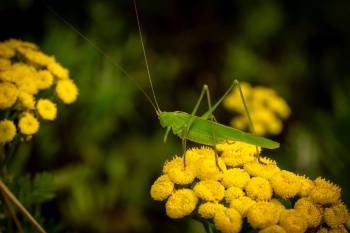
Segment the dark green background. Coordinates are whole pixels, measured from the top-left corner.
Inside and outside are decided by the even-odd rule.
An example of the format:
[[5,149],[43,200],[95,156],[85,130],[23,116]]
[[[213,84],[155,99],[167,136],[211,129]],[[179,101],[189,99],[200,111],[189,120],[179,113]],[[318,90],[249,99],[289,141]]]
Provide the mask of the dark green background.
[[[19,38],[37,43],[45,53],[55,55],[58,61],[69,69],[80,90],[79,100],[71,106],[59,106],[58,119],[53,123],[43,123],[40,131],[31,142],[22,146],[12,167],[14,173],[22,174],[49,171],[55,174],[58,186],[57,198],[42,206],[46,222],[45,227],[51,232],[202,232],[202,227],[191,220],[171,220],[165,216],[163,204],[151,200],[149,193],[150,185],[161,172],[162,163],[177,153],[181,153],[181,141],[171,135],[166,145],[162,141],[163,131],[151,106],[143,95],[113,62],[118,64],[150,94],[132,1],[91,0],[87,1],[62,1],[0,0],[0,39]],[[191,111],[204,83],[209,85],[213,99],[219,98],[235,78],[244,81],[273,88],[290,103],[292,112],[281,135],[270,138],[281,142],[281,149],[263,152],[279,162],[280,167],[314,178],[321,175],[343,187],[343,200],[350,204],[349,158],[350,132],[350,58],[350,2],[338,0],[332,1],[170,1],[138,1],[141,22],[155,91],[162,110],[176,110]],[[102,55],[75,31],[46,7],[46,3],[106,53]],[[221,107],[216,114],[218,121],[227,124],[233,114]]]

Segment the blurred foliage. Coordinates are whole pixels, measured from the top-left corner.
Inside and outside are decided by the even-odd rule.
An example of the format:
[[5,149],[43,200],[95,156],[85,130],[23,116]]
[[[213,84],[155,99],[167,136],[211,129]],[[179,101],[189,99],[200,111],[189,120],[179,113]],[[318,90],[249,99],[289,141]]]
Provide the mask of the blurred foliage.
[[[80,90],[79,100],[70,108],[59,110],[58,119],[54,124],[46,123],[31,143],[21,147],[12,165],[13,173],[30,170],[33,174],[43,170],[53,172],[58,191],[57,198],[44,205],[43,211],[47,217],[44,225],[51,232],[203,232],[202,227],[193,221],[174,221],[167,219],[160,203],[152,202],[149,196],[150,185],[161,172],[161,164],[176,153],[181,153],[180,139],[171,136],[166,145],[162,141],[163,132],[150,104],[123,71],[138,82],[141,87],[150,93],[132,2],[99,0],[79,1],[48,1],[49,6],[104,51],[104,55],[46,7],[45,2],[30,0],[4,1],[0,5],[2,40],[14,37],[36,42],[47,54],[54,54],[61,63],[69,69]],[[272,139],[280,141],[282,146],[280,150],[264,152],[280,162],[280,167],[302,173],[314,178],[322,175],[343,187],[343,199],[350,205],[349,157],[346,146],[350,144],[349,64],[349,1],[336,0],[331,2],[277,1],[273,0],[249,2],[245,1],[156,1],[137,1],[156,94],[163,110],[176,110],[191,111],[204,83],[209,85],[213,99],[219,98],[234,78],[275,89],[291,106],[292,114],[282,134]],[[221,123],[229,124],[230,113],[221,108],[216,112],[216,117]]]

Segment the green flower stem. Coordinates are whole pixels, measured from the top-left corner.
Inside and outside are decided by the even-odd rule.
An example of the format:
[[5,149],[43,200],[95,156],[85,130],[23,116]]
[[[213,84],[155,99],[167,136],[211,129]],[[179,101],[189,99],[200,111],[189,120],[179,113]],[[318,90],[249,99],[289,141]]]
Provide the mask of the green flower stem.
[[203,226],[206,231],[206,233],[215,233],[216,231],[215,227],[214,230],[211,223],[210,225],[210,222],[206,220],[199,220],[203,225]]
[[36,230],[39,233],[46,233],[46,232],[42,227],[29,212],[13,194],[8,188],[5,183],[4,184],[2,180],[0,180],[0,189],[5,197],[6,198],[8,198],[12,203],[27,219],[33,226]]

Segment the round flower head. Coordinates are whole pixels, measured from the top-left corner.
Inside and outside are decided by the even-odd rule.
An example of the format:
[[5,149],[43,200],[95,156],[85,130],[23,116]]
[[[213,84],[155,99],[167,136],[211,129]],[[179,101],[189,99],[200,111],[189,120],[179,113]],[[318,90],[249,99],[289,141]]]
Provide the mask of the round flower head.
[[274,191],[276,194],[283,198],[289,198],[293,197],[299,192],[301,185],[300,181],[296,174],[293,173],[288,171],[283,170],[283,171],[278,172],[270,178],[270,181]]
[[19,101],[20,104],[22,108],[26,109],[31,110],[35,108],[35,101],[34,96],[25,92],[20,92],[18,97]]
[[334,204],[338,202],[340,198],[341,194],[341,189],[337,186],[321,178],[317,178],[314,182],[315,186],[311,191],[309,195],[309,196],[312,200],[312,201],[323,205]]
[[211,219],[215,217],[216,213],[217,213],[220,211],[225,211],[225,209],[224,205],[217,203],[210,202],[206,202],[206,203],[201,204],[198,209],[198,214],[203,218],[207,219]]
[[260,201],[266,201],[271,199],[273,193],[272,190],[271,184],[265,179],[261,177],[254,177],[251,179],[250,180],[245,188],[248,197],[249,197],[255,200]]
[[18,97],[18,90],[14,84],[6,82],[0,82],[0,109],[6,109],[14,105]]
[[222,152],[221,158],[225,163],[228,166],[235,167],[244,165],[246,163],[253,161],[257,152],[256,151],[256,147],[255,145],[251,145],[246,143],[237,141],[237,142],[232,141],[228,141],[227,143],[217,145],[217,149]]
[[250,179],[250,178],[249,174],[242,169],[238,168],[234,168],[232,169],[228,169],[223,175],[223,177],[221,183],[227,188],[234,186],[241,188],[244,188],[247,184]]
[[4,42],[0,42],[0,57],[7,58],[11,58],[15,55],[15,51],[5,43]]
[[304,216],[308,225],[308,227],[313,228],[314,228],[320,225],[322,216],[320,211],[313,203],[310,199],[306,198],[301,198],[295,203],[294,208],[296,210],[302,213],[303,213]]
[[315,186],[314,182],[308,178],[304,176],[298,176],[299,180],[301,184],[301,186],[299,192],[296,194],[299,196],[304,197],[308,196],[311,191]]
[[322,227],[318,229],[317,232],[318,233],[328,233],[329,232],[327,228],[323,227]]
[[259,231],[259,233],[287,233],[281,226],[277,225],[273,225],[271,226],[270,226]]
[[177,156],[170,161],[165,162],[164,166],[163,167],[163,173],[168,175],[171,181],[175,183],[175,184],[179,184],[183,185],[192,183],[195,177],[195,175],[194,171],[189,168],[188,166],[184,167],[184,162],[183,157],[179,157]]
[[276,214],[278,217],[279,220],[281,213],[285,210],[286,210],[285,206],[277,199],[272,199],[268,202],[272,204],[273,204],[275,208]]
[[224,233],[239,233],[242,227],[242,219],[241,215],[234,209],[228,208],[224,211],[220,211],[215,214],[214,220],[215,228]]
[[60,64],[56,62],[52,62],[47,65],[47,69],[56,77],[59,79],[63,79],[65,80],[69,79],[69,71],[60,65]]
[[196,207],[197,203],[198,203],[198,199],[194,193],[191,189],[180,189],[173,193],[168,199],[166,203],[166,214],[171,218],[175,219],[182,218],[191,214]]
[[291,113],[291,111],[288,105],[284,99],[276,96],[277,97],[268,102],[269,106],[269,108],[278,114],[281,118],[285,119],[289,117]]
[[4,120],[0,121],[0,144],[2,144],[7,143],[12,141],[16,135],[16,128],[13,122],[9,120]]
[[18,48],[17,51],[30,63],[41,66],[46,66],[49,64],[54,63],[56,62],[54,58],[45,54],[40,51],[26,48]]
[[56,106],[54,103],[47,99],[40,99],[37,103],[37,110],[41,118],[47,120],[53,120],[56,118],[57,110]]
[[225,192],[225,188],[219,182],[212,180],[205,180],[199,182],[194,186],[193,190],[197,196],[198,197],[203,200],[206,201],[219,201],[223,199]]
[[268,202],[258,202],[252,206],[249,210],[247,214],[247,219],[249,224],[255,229],[261,229],[277,224],[279,219],[278,213],[276,212],[276,208],[272,203]]
[[324,214],[324,220],[327,224],[329,226],[334,228],[339,225],[341,224],[345,224],[349,215],[348,211],[346,207],[343,203],[339,203],[335,205],[325,209]]
[[186,161],[186,165],[189,169],[194,171],[195,172],[198,160],[199,161],[204,156],[205,156],[203,152],[207,149],[204,148],[193,148],[186,150],[185,155],[184,157]]
[[[10,59],[2,58],[0,56],[0,71],[9,69],[11,66],[11,61]],[[1,77],[0,75],[0,79],[1,81]]]
[[253,161],[244,165],[244,170],[248,172],[251,176],[256,176],[268,179],[281,170],[277,167],[277,166],[275,161],[264,157],[259,157],[259,158],[261,162],[257,161],[256,159]]
[[229,188],[225,191],[225,199],[227,203],[231,203],[234,200],[244,196],[245,194],[242,189],[234,186]]
[[38,120],[30,113],[25,113],[20,117],[18,125],[19,129],[20,132],[25,135],[32,135],[36,133],[39,129],[39,125],[40,127]]
[[283,211],[280,218],[280,222],[279,224],[289,233],[303,233],[306,231],[307,227],[308,226],[304,216],[301,212],[298,211],[293,209],[288,209],[290,210]]
[[150,193],[152,198],[155,200],[162,201],[166,199],[173,193],[174,189],[174,184],[167,175],[162,175],[155,181],[151,188],[151,189]]
[[244,196],[237,199],[231,200],[230,204],[230,208],[234,208],[235,209],[244,217],[246,217],[249,210],[256,202],[250,198],[246,196]]
[[40,70],[42,71],[38,71],[37,74],[35,81],[36,81],[36,86],[37,84],[38,89],[42,90],[44,89],[48,89],[53,83],[53,77],[51,73],[49,71],[45,70]]
[[72,80],[68,79],[63,79],[65,80],[59,80],[56,85],[56,93],[59,98],[60,99],[66,104],[70,104],[76,101],[78,94],[78,89]]
[[348,233],[348,231],[344,225],[339,225],[333,228],[330,228],[328,232],[329,233]]
[[221,179],[223,175],[223,171],[225,171],[226,167],[224,163],[221,159],[222,158],[218,158],[218,166],[215,158],[215,154],[213,150],[210,150],[210,153],[207,154],[207,156],[203,156],[202,159],[199,160],[196,165],[196,176],[201,180],[219,180]]

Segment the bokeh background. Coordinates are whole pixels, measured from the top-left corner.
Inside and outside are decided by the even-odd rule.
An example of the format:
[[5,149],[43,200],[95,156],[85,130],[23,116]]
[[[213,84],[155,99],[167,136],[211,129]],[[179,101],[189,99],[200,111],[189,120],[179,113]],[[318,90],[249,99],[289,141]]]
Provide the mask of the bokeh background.
[[[40,131],[31,142],[22,145],[12,166],[12,172],[20,174],[33,174],[43,171],[53,172],[57,182],[57,198],[43,205],[42,210],[48,232],[205,232],[200,225],[189,219],[171,220],[165,216],[163,204],[150,199],[149,190],[152,183],[161,172],[161,166],[164,161],[181,152],[181,141],[172,135],[165,145],[162,141],[163,131],[151,106],[143,95],[114,62],[118,64],[150,94],[132,0],[109,1],[105,0],[67,1],[0,0],[0,40],[15,38],[36,42],[45,53],[54,55],[61,64],[69,69],[80,90],[79,100],[70,107],[60,106],[57,120],[53,123],[43,123]],[[274,89],[287,100],[292,110],[292,115],[284,124],[282,135],[269,137],[281,143],[281,149],[263,152],[279,162],[280,167],[314,178],[321,175],[343,187],[343,199],[349,207],[350,201],[349,156],[350,134],[350,2],[338,0],[330,1],[279,1],[275,0],[259,1],[182,1],[138,0],[138,6],[155,92],[162,110],[182,110],[188,112],[192,110],[203,84],[209,85],[213,99],[219,98],[235,78],[257,85],[263,85]],[[214,114],[221,123],[229,124],[232,114],[223,107]],[[101,55],[97,49],[64,22],[66,20],[106,53]]]

